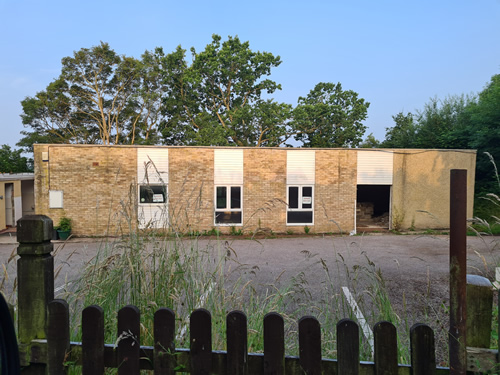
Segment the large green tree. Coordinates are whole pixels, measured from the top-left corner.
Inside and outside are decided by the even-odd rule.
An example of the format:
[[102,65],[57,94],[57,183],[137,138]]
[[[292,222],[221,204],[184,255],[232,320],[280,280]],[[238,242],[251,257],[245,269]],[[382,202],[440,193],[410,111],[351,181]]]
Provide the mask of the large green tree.
[[267,52],[256,52],[251,50],[248,42],[241,42],[238,37],[231,37],[222,42],[220,36],[214,35],[210,44],[200,53],[191,47],[192,63],[188,64],[185,57],[185,51],[180,46],[173,53],[162,57],[163,69],[167,72],[168,92],[164,99],[163,113],[167,119],[163,122],[162,133],[166,144],[211,145],[261,146],[277,146],[285,142],[290,135],[286,124],[291,114],[291,105],[278,103],[271,99],[265,99],[264,95],[270,94],[281,88],[279,84],[267,78],[271,73],[271,69],[280,65],[280,57]]
[[181,46],[167,55],[161,48],[145,52],[140,59],[118,55],[106,42],[91,48],[84,48],[63,59],[61,74],[42,91],[22,101],[23,110],[22,119],[26,128],[18,145],[31,152],[33,143],[169,144],[174,145],[257,146],[281,146],[294,136],[307,147],[352,147],[358,145],[366,128],[361,123],[366,117],[368,104],[353,91],[344,91],[340,84],[320,83],[304,98],[300,98],[296,108],[287,103],[280,103],[270,96],[282,86],[269,78],[272,70],[281,64],[281,58],[270,53],[251,50],[249,43],[230,36],[224,42],[219,35],[213,35],[211,42],[199,53],[192,47],[189,63],[185,51]]
[[357,93],[351,90],[343,90],[340,83],[318,83],[309,93],[306,97],[300,97],[298,103],[293,112],[293,120],[291,125],[296,134],[295,139],[303,142],[305,147],[356,147],[361,143],[366,127],[361,121],[366,120],[369,103],[358,97]]
[[33,160],[22,156],[22,149],[14,150],[8,145],[2,145],[0,148],[0,173],[16,173],[33,172]]
[[465,117],[466,125],[462,126],[457,132],[456,136],[468,141],[468,146],[478,150],[476,172],[477,190],[481,193],[499,193],[500,189],[498,185],[495,167],[491,164],[490,155],[497,164],[500,160],[500,74],[492,76],[491,80],[485,88],[479,95],[477,100],[469,104],[465,113]]
[[47,89],[22,101],[23,112],[21,116],[24,125],[32,130],[23,132],[28,141],[19,143],[24,145],[32,139],[43,139],[49,142],[60,143],[92,143],[113,144],[155,141],[155,125],[159,120],[159,105],[161,101],[162,83],[162,71],[155,66],[154,54],[146,52],[141,60],[119,55],[102,41],[100,45],[76,51],[72,57],[62,58],[62,68],[60,76],[48,85]]
[[491,192],[498,193],[499,189],[495,166],[490,161],[500,161],[500,75],[494,75],[486,87],[476,96],[450,96],[443,100],[431,99],[416,115],[400,113],[393,117],[396,124],[393,128],[387,128],[386,137],[381,147],[403,148],[407,147],[418,148],[465,149],[477,149],[476,178],[476,196],[481,196]]
[[417,125],[414,119],[413,114],[409,112],[405,114],[401,112],[396,115],[392,117],[395,123],[395,127],[386,128],[385,140],[381,143],[381,147],[390,148],[410,148],[414,147],[415,143],[415,138],[417,130]]
[[469,148],[467,136],[464,137],[464,129],[468,127],[469,123],[467,116],[468,107],[475,102],[473,97],[461,95],[462,96],[450,96],[443,100],[432,98],[429,102],[425,104],[423,110],[417,110],[415,114],[409,112],[405,115],[402,111],[393,117],[395,125],[386,129],[385,139],[382,143],[382,147],[393,148],[438,148],[442,149],[459,148]]

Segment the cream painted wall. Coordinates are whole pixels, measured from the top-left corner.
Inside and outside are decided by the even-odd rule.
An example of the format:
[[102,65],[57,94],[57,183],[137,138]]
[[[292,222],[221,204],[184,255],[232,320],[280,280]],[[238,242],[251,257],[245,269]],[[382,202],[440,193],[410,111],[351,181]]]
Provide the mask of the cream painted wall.
[[450,169],[466,169],[468,173],[467,211],[468,218],[473,216],[473,205],[476,152],[471,150],[406,150],[394,150],[394,170],[392,200],[392,220],[393,228],[398,225],[402,228],[449,228],[450,186]]

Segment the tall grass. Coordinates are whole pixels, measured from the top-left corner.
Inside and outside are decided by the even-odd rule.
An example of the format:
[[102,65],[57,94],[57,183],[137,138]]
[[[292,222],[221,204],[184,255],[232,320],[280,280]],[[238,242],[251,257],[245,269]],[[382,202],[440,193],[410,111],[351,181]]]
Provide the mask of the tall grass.
[[[340,251],[332,247],[332,259],[317,259],[317,255],[303,251],[303,271],[289,278],[287,270],[283,270],[271,283],[263,283],[259,264],[241,264],[230,243],[220,238],[205,241],[199,237],[163,236],[147,231],[137,231],[119,240],[103,243],[95,256],[83,269],[79,280],[68,294],[73,313],[74,340],[80,340],[79,321],[83,307],[96,303],[104,309],[106,319],[105,328],[105,341],[111,343],[116,341],[116,316],[119,309],[128,304],[136,305],[141,312],[141,344],[153,345],[153,314],[160,307],[170,307],[177,315],[176,347],[187,347],[189,343],[189,315],[194,309],[202,307],[211,312],[213,325],[213,349],[226,350],[225,333],[226,316],[229,311],[240,310],[246,312],[248,323],[248,346],[250,352],[261,352],[263,348],[263,317],[271,311],[281,313],[285,321],[286,355],[298,355],[297,320],[304,315],[315,315],[322,324],[323,357],[336,358],[336,323],[346,317],[357,319],[340,287],[345,286],[351,291],[370,326],[381,320],[388,320],[399,326],[402,321],[392,308],[382,274],[363,252],[365,262],[349,267],[347,258],[362,250],[351,249],[346,239],[346,247]],[[309,283],[306,277],[307,268],[320,266],[323,273],[319,289]],[[362,360],[372,360],[372,350],[366,337],[361,336]],[[408,353],[402,349],[400,354],[401,362],[408,362]]]

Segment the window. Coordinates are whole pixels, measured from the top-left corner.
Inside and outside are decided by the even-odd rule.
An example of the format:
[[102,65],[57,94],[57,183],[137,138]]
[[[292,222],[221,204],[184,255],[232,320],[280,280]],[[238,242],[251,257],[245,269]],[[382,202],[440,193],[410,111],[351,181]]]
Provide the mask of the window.
[[313,224],[313,209],[314,205],[313,196],[313,186],[297,185],[289,185],[288,188],[287,224],[292,225]]
[[215,186],[215,224],[242,224],[242,186]]
[[166,185],[140,185],[139,190],[139,202],[142,204],[162,204],[166,202]]

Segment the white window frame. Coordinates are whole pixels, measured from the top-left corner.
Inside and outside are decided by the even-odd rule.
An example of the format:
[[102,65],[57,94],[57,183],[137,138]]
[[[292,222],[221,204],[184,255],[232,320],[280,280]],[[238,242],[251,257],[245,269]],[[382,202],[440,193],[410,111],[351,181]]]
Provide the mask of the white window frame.
[[[169,225],[168,208],[168,184],[156,183],[141,183],[137,185],[137,190],[138,212],[139,228],[164,228]],[[161,187],[165,189],[164,202],[141,202],[141,186]]]
[[[243,185],[235,184],[219,184],[214,186],[214,226],[243,226]],[[216,219],[217,213],[223,212],[241,212],[241,223],[217,223]],[[240,187],[240,208],[231,208],[231,187]],[[226,188],[226,208],[217,208],[217,188],[224,187]]]
[[[154,206],[161,205],[166,205],[168,201],[168,186],[167,184],[153,183],[149,184],[141,183],[142,184],[138,184],[138,190],[137,188],[138,197],[138,201],[140,205],[156,205]],[[165,193],[164,200],[163,202],[141,202],[141,187],[144,187],[142,186],[151,187],[161,187],[165,189]]]
[[[286,216],[287,226],[295,226],[314,225],[314,214],[315,190],[313,184],[306,184],[302,185],[296,184],[288,184],[286,193],[287,201],[287,214]],[[312,212],[312,221],[308,223],[288,223],[288,212]],[[311,208],[302,208],[303,202],[303,187],[310,187],[312,192],[311,203]],[[291,187],[298,187],[298,208],[290,208],[289,192]]]

